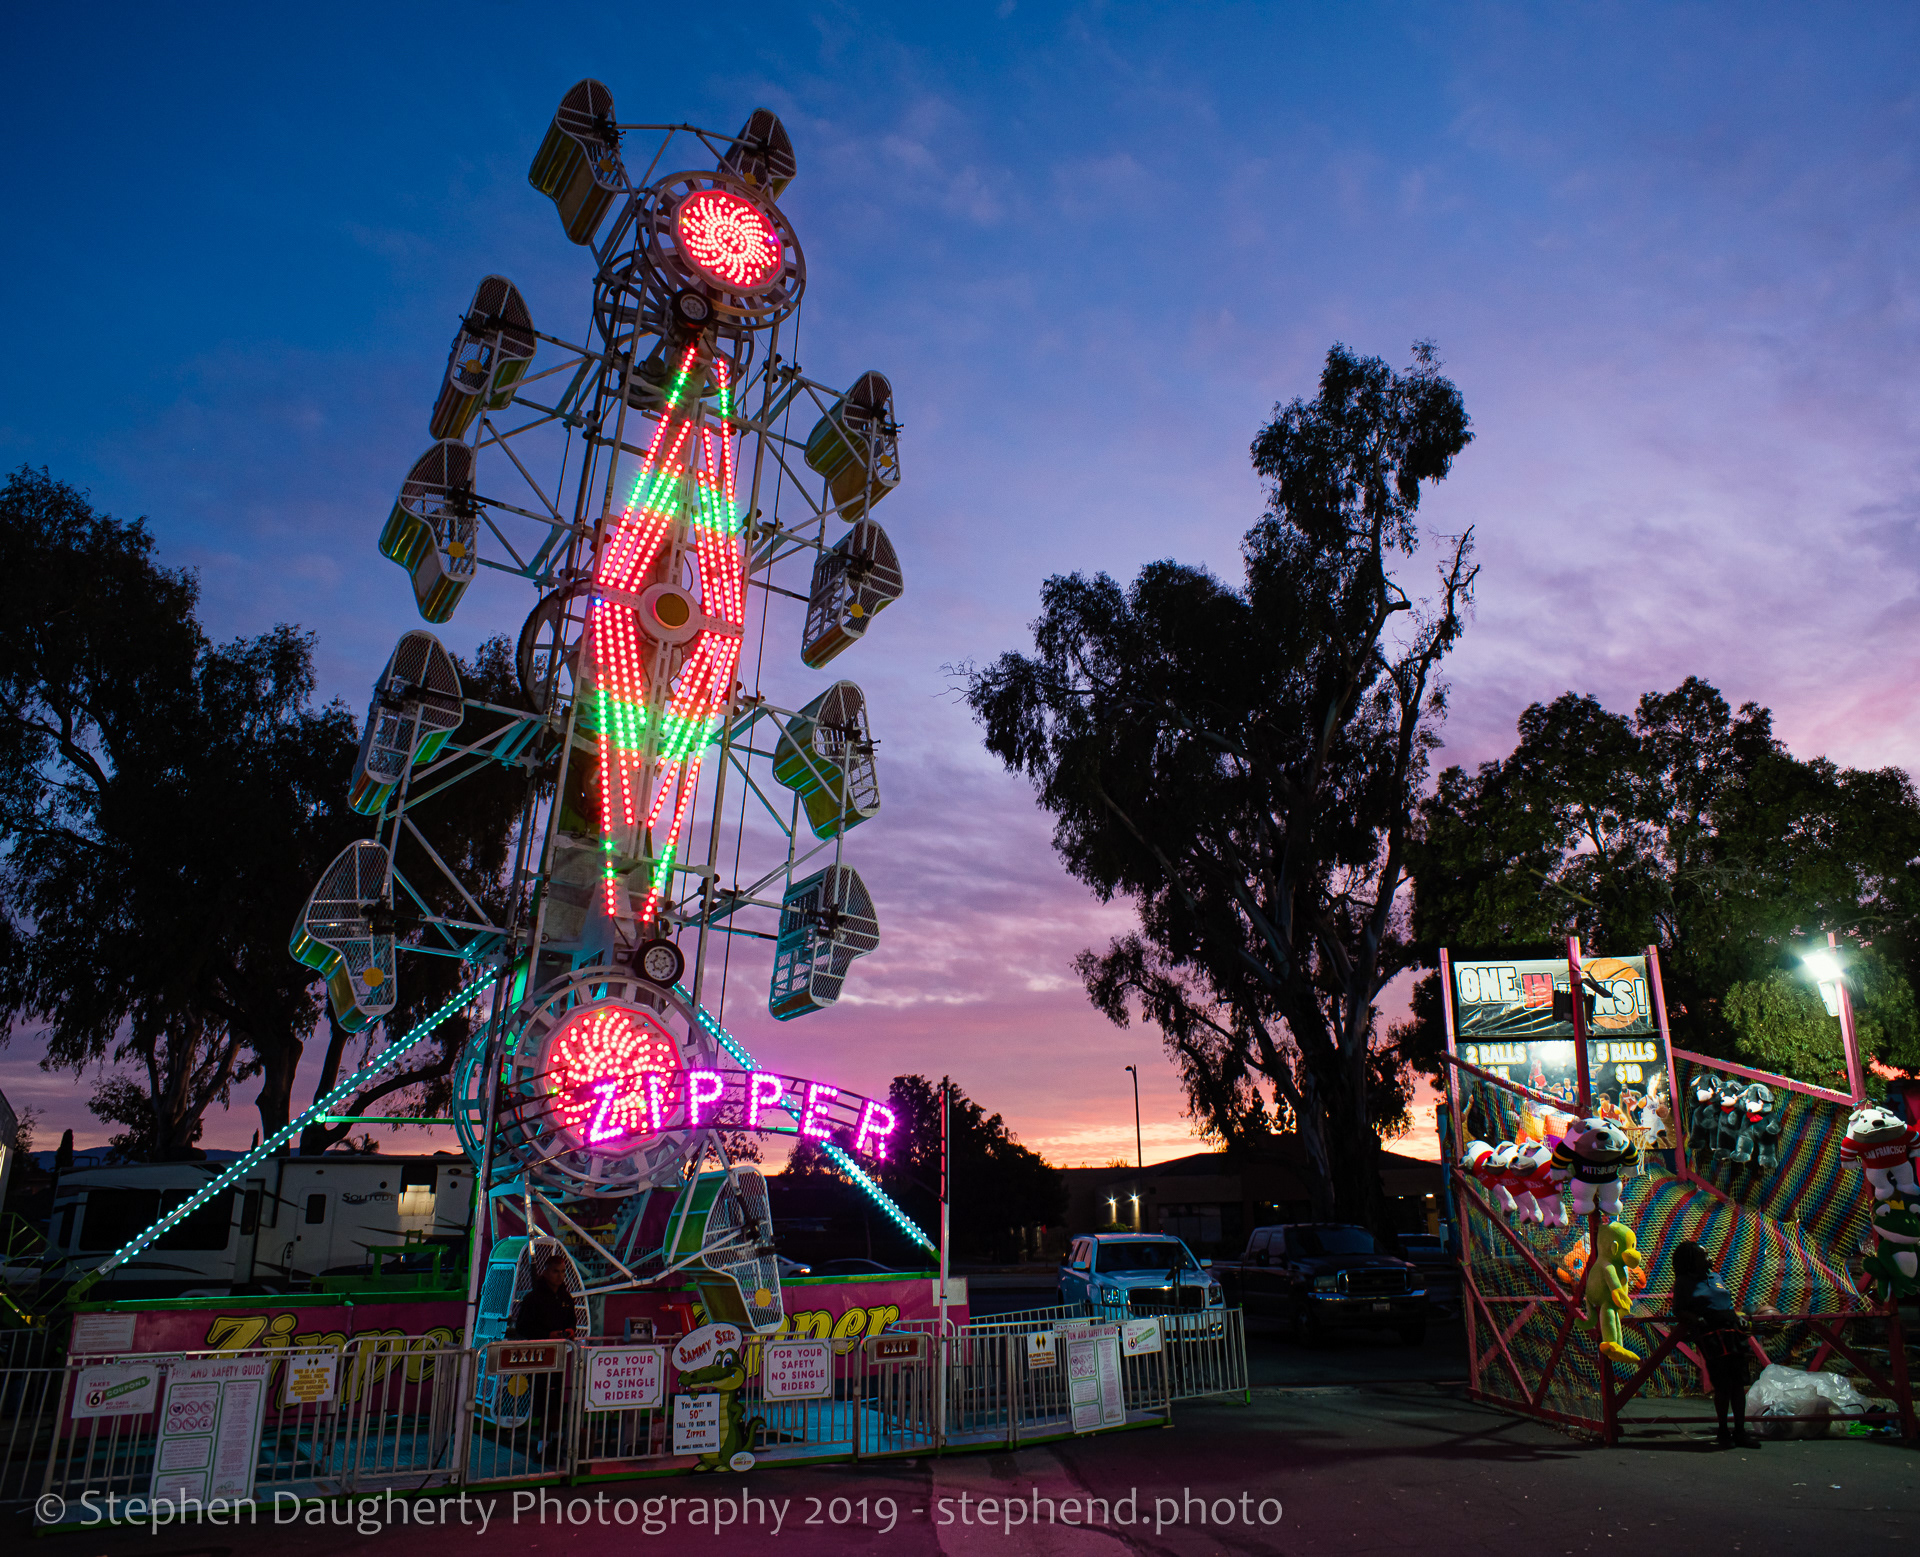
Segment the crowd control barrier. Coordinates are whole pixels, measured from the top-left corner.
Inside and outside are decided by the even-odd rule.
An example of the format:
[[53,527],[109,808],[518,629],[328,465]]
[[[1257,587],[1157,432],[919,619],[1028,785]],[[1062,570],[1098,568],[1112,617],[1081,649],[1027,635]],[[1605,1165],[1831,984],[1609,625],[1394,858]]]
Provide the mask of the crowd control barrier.
[[1048,1309],[946,1326],[928,1319],[860,1338],[741,1337],[741,1348],[682,1371],[672,1341],[500,1341],[475,1349],[424,1336],[368,1335],[320,1346],[52,1357],[0,1370],[0,1504],[32,1504],[43,1525],[146,1519],[161,1506],[174,1518],[242,1504],[614,1479],[653,1472],[936,1453],[999,1447],[1171,1422],[1176,1401],[1247,1391],[1244,1327],[1238,1310],[1148,1316],[1115,1323],[1069,1309]]

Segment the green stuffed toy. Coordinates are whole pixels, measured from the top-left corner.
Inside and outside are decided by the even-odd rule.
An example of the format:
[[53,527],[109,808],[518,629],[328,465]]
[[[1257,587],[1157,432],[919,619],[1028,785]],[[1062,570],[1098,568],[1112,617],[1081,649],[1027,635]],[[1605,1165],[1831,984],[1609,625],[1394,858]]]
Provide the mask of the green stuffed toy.
[[1589,1262],[1585,1283],[1585,1313],[1600,1335],[1599,1352],[1616,1362],[1639,1363],[1639,1356],[1624,1345],[1619,1314],[1631,1311],[1632,1301],[1628,1269],[1643,1266],[1634,1231],[1620,1222],[1607,1223],[1600,1235],[1601,1257]]
[[1866,1271],[1878,1279],[1882,1300],[1891,1302],[1920,1297],[1920,1201],[1898,1195],[1875,1204],[1872,1213],[1872,1225],[1877,1237],[1877,1247],[1863,1262]]

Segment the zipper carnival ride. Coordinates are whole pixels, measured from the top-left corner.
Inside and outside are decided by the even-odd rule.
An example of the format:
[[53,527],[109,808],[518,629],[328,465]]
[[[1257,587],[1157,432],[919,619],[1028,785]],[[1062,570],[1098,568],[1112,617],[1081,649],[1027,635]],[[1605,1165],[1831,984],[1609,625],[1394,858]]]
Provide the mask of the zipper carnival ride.
[[[579,343],[542,332],[510,279],[483,277],[457,330],[427,429],[434,441],[408,471],[378,539],[381,553],[406,571],[426,623],[448,622],[482,568],[526,581],[534,597],[515,649],[518,707],[467,696],[456,660],[427,629],[404,633],[374,688],[349,800],[375,827],[325,869],[293,931],[290,952],[324,978],[336,1021],[357,1032],[394,1019],[407,958],[450,957],[463,964],[454,994],[288,1124],[88,1275],[75,1297],[379,1078],[423,1057],[437,1027],[464,1011],[473,1031],[456,1065],[454,1121],[476,1173],[491,1259],[471,1262],[468,1344],[502,1338],[535,1264],[564,1255],[566,1287],[581,1299],[676,1278],[698,1284],[709,1316],[770,1333],[783,1313],[764,1178],[727,1145],[742,1134],[781,1133],[814,1142],[919,1246],[935,1247],[860,1165],[884,1157],[896,1121],[884,1104],[817,1080],[761,1068],[701,1002],[718,959],[723,997],[732,937],[772,943],[769,1010],[782,1021],[829,1008],[880,931],[873,899],[845,854],[846,834],[880,810],[875,746],[861,689],[842,679],[783,707],[760,687],[770,622],[796,601],[801,666],[813,673],[858,642],[904,588],[898,553],[871,513],[900,482],[892,387],[873,371],[842,392],[810,380],[792,358],[807,273],[799,240],[777,202],[797,171],[780,119],[760,108],[734,136],[682,125],[622,125],[607,87],[588,79],[565,93],[528,173],[595,264],[587,332]],[[411,814],[428,800],[504,766],[526,781],[507,875],[471,881],[437,852]],[[645,174],[630,175],[626,149],[640,135],[651,146]]]

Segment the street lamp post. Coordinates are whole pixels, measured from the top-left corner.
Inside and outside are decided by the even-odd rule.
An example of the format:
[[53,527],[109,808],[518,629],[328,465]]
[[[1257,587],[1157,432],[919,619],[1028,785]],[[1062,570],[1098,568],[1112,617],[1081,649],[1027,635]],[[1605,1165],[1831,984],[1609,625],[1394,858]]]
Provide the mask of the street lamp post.
[[1136,1171],[1143,1171],[1143,1153],[1140,1119],[1137,1066],[1130,1064],[1124,1067],[1133,1077],[1134,1107],[1136,1119]]
[[[1136,1126],[1136,1173],[1143,1172],[1143,1152],[1139,1106],[1138,1073],[1136,1065],[1130,1064],[1124,1067],[1132,1077]],[[1138,1185],[1131,1196],[1134,1216],[1134,1229],[1136,1233],[1142,1230],[1140,1207],[1141,1197]]]
[[1827,931],[1827,949],[1804,953],[1802,961],[1817,983],[1830,1014],[1837,1016],[1841,1025],[1843,1048],[1850,1094],[1856,1106],[1865,1101],[1866,1094],[1864,1070],[1862,1066],[1846,977],[1837,954],[1837,939],[1834,932]]
[[947,1331],[948,1301],[950,1209],[950,1078],[943,1078],[940,1094],[941,1112],[939,1188],[939,1294],[938,1313],[940,1334],[944,1337]]

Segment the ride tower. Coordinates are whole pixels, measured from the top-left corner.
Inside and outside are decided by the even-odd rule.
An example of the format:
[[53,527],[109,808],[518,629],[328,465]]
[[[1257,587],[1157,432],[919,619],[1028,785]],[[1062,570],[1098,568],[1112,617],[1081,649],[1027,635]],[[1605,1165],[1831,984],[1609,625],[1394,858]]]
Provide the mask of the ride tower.
[[[473,1262],[468,1334],[476,1344],[502,1335],[533,1258],[564,1251],[579,1300],[692,1273],[721,1296],[708,1311],[769,1332],[783,1316],[764,1178],[728,1146],[743,1133],[785,1133],[819,1144],[921,1245],[933,1247],[859,1164],[883,1155],[895,1122],[883,1103],[756,1064],[701,1001],[717,954],[737,935],[773,943],[770,1014],[785,1021],[829,1008],[881,932],[873,899],[847,855],[847,835],[880,811],[876,744],[859,686],[817,674],[860,641],[904,589],[899,553],[871,513],[899,485],[898,430],[889,380],[870,370],[845,390],[814,382],[791,357],[807,280],[803,249],[779,201],[798,169],[778,116],[759,108],[733,136],[684,125],[620,124],[608,87],[588,79],[565,93],[528,172],[593,265],[587,328],[578,341],[542,331],[509,278],[483,277],[459,325],[426,430],[433,441],[406,474],[378,543],[405,572],[426,623],[448,622],[483,568],[525,582],[532,602],[514,649],[514,704],[476,700],[431,631],[405,633],[375,688],[350,800],[375,826],[326,869],[294,931],[292,953],[326,977],[336,1019],[357,1030],[394,1012],[407,957],[450,956],[470,965],[474,1035],[459,1058],[454,1116],[476,1163],[492,1260]],[[430,845],[411,809],[503,764],[527,780],[507,878],[473,882]],[[768,644],[771,606],[805,603],[798,644]]]

